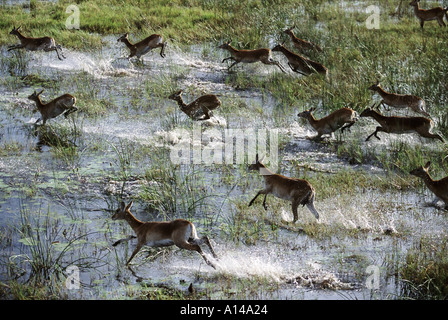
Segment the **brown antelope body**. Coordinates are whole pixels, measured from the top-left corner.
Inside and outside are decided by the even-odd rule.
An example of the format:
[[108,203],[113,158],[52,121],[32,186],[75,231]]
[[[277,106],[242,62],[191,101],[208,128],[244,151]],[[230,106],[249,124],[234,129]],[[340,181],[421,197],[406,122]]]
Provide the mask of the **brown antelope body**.
[[[11,35],[15,35],[20,39],[20,44],[14,45],[8,47],[8,51],[19,49],[23,48],[29,51],[33,51],[42,50],[46,52],[52,51],[56,52],[59,59],[62,60],[66,57],[62,54],[62,50],[61,46],[56,44],[54,38],[50,37],[43,37],[37,38],[27,37],[23,36],[20,32],[20,26],[17,28],[14,27],[10,33]],[[58,50],[61,51],[59,54]]]
[[443,178],[439,180],[433,180],[429,174],[428,170],[431,163],[427,162],[425,165],[410,171],[410,174],[422,179],[429,190],[435,194],[436,198],[433,202],[434,206],[440,198],[445,204],[445,210],[448,210],[448,177]]
[[35,90],[28,98],[36,103],[37,110],[40,112],[41,116],[35,123],[42,121],[44,125],[48,119],[54,118],[64,113],[65,119],[70,114],[78,110],[75,106],[76,98],[69,94],[65,94],[45,104],[41,101],[40,96],[44,90],[41,90],[38,94]]
[[249,166],[249,170],[254,170],[258,171],[263,175],[265,183],[265,188],[259,191],[254,198],[250,201],[249,206],[251,206],[255,200],[260,194],[264,194],[263,207],[267,210],[266,199],[267,195],[272,194],[277,197],[282,199],[292,201],[293,222],[298,221],[298,214],[297,209],[299,205],[306,206],[317,219],[319,219],[319,214],[314,206],[315,190],[309,182],[303,179],[291,178],[281,175],[273,173],[260,162],[257,153],[255,165],[254,163]]
[[299,38],[294,35],[293,29],[295,28],[295,24],[294,26],[288,29],[284,30],[284,33],[288,35],[291,39],[294,45],[300,52],[304,52],[306,50],[312,50],[322,52],[322,48],[317,45],[313,43]]
[[[208,94],[210,95],[204,95],[198,98],[192,102],[188,104],[184,103],[182,96],[183,90],[179,90],[169,96],[169,99],[175,100],[178,104],[181,110],[188,115],[191,119],[196,120],[205,120],[210,119],[211,115],[211,111],[216,109],[221,106],[221,102],[216,95]],[[197,112],[200,108],[205,116],[198,119],[196,117]]]
[[367,142],[374,135],[379,141],[380,139],[377,135],[378,132],[382,132],[399,134],[410,133],[414,132],[425,138],[438,139],[443,142],[445,142],[443,138],[439,134],[434,134],[430,132],[433,126],[433,120],[422,117],[404,117],[392,116],[390,117],[384,116],[379,113],[371,108],[368,108],[360,114],[360,117],[370,117],[376,120],[380,125],[376,128],[375,132],[368,136],[366,140]]
[[439,25],[444,27],[446,25],[443,20],[444,14],[446,17],[448,21],[448,7],[444,9],[441,7],[437,7],[430,9],[424,10],[426,9],[420,9],[419,4],[420,0],[413,0],[409,5],[414,7],[414,12],[416,16],[420,21],[421,28],[423,29],[425,20],[426,21],[437,20],[437,21]]
[[331,134],[340,128],[342,133],[346,129],[350,128],[357,120],[357,115],[355,111],[349,108],[342,108],[337,110],[333,112],[329,115],[320,119],[315,119],[312,113],[316,108],[314,107],[302,112],[298,114],[298,117],[305,118],[310,124],[318,133],[313,139],[320,139],[322,135],[327,134]]
[[[179,248],[198,252],[203,258],[207,264],[214,268],[214,264],[207,259],[200,246],[201,244],[206,243],[209,247],[212,254],[216,258],[218,258],[207,236],[198,238],[194,224],[189,221],[182,219],[177,219],[172,221],[162,222],[143,222],[134,217],[130,211],[133,203],[132,201],[126,206],[123,201],[112,217],[113,220],[126,220],[135,233],[137,238],[137,245],[127,262],[128,266],[130,262],[145,244],[152,247],[160,247],[176,245]],[[127,238],[119,240],[112,245],[115,246],[124,241],[127,241],[135,237],[132,236]]]
[[219,46],[219,48],[227,50],[230,52],[231,56],[226,58],[222,60],[222,63],[228,60],[233,60],[234,62],[227,68],[230,69],[235,65],[241,62],[246,63],[250,63],[261,62],[267,65],[275,65],[279,67],[284,73],[285,71],[282,65],[278,62],[272,59],[272,54],[270,49],[266,48],[257,49],[253,50],[238,50],[234,48],[230,45],[231,41],[229,41]]
[[294,53],[287,49],[281,44],[277,44],[271,51],[280,51],[285,55],[288,60],[288,64],[293,71],[305,75],[309,75],[313,73],[318,73],[326,75],[328,74],[328,69],[320,63],[316,62]]
[[160,55],[163,59],[165,56],[165,43],[162,36],[157,34],[153,34],[139,42],[133,44],[129,41],[128,37],[128,33],[124,34],[124,35],[117,39],[117,42],[121,41],[129,48],[130,52],[129,58],[136,56],[138,60],[142,56],[147,53],[151,50],[155,48],[161,48]]
[[378,106],[382,104],[383,105],[385,104],[397,108],[409,108],[415,112],[422,114],[428,117],[430,117],[429,113],[426,112],[425,107],[425,101],[421,98],[414,95],[407,95],[391,93],[385,91],[380,85],[378,81],[377,83],[369,87],[368,89],[378,93],[382,98],[382,100]]

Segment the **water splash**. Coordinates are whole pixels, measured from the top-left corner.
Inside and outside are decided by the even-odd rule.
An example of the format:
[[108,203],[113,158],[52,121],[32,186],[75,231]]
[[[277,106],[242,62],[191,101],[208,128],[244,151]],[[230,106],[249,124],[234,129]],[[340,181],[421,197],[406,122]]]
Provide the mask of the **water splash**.
[[235,276],[239,278],[257,278],[264,279],[275,282],[281,282],[285,280],[291,272],[286,265],[274,254],[270,255],[269,252],[262,250],[258,250],[254,248],[238,248],[238,251],[229,251],[218,260],[217,265],[218,273],[224,276]]
[[33,65],[38,68],[43,72],[51,70],[52,71],[60,71],[65,72],[69,71],[74,72],[85,72],[99,79],[102,79],[110,77],[115,77],[134,76],[138,74],[138,70],[133,67],[133,64],[126,59],[122,59],[115,54],[113,50],[105,50],[100,53],[80,52],[68,50],[63,51],[67,59],[59,60],[50,55],[42,53],[37,53],[34,60]]

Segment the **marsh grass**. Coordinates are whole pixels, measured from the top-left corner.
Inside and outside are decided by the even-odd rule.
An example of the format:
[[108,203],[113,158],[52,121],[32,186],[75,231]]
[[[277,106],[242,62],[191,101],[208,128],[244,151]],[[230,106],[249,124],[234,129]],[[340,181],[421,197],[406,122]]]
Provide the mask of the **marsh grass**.
[[[2,262],[2,268],[6,269],[9,275],[9,280],[2,289],[6,295],[19,299],[59,299],[67,294],[64,290],[65,271],[68,266],[75,265],[81,268],[89,268],[99,262],[98,258],[79,253],[84,243],[83,239],[89,234],[84,230],[78,229],[77,224],[64,224],[61,218],[49,209],[32,213],[26,205],[22,203],[18,224],[14,227],[14,231],[17,235],[20,245],[15,253]],[[73,251],[79,252],[75,261],[72,256]]]
[[400,268],[400,276],[404,284],[403,292],[405,296],[417,299],[446,299],[448,295],[448,262],[447,258],[448,248],[447,243],[445,238],[441,238],[437,236],[424,236],[417,242],[413,246],[407,253],[405,262]]
[[[189,165],[176,165],[159,157],[159,159],[152,162],[150,167],[145,170],[144,178],[146,183],[140,196],[147,204],[152,209],[168,217],[179,215],[190,218],[203,214],[207,212],[213,211],[213,200],[214,194],[210,184],[207,183],[206,173],[201,166]],[[164,162],[164,165],[159,165]]]

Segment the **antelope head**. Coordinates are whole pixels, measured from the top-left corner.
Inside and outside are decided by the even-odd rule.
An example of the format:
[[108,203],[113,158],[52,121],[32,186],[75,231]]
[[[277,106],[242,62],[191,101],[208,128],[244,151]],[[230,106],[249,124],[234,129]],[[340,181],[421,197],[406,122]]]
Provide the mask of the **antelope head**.
[[271,51],[281,51],[284,46],[285,41],[284,40],[281,44],[277,44],[276,46],[271,49]]
[[378,91],[380,88],[380,86],[381,88],[380,83],[378,79],[377,82],[369,87],[368,89],[374,91]]
[[122,200],[120,207],[120,208],[117,209],[114,214],[111,218],[113,220],[124,220],[128,214],[131,214],[130,211],[131,206],[132,208],[133,202],[132,200],[127,206]]
[[119,41],[123,42],[127,40],[128,40],[128,33],[125,33],[125,34],[121,36],[121,37],[117,39],[117,42],[121,42]]
[[415,176],[418,177],[423,178],[427,176],[428,176],[429,172],[428,174],[429,167],[431,163],[429,160],[424,166],[421,166],[409,172],[410,174]]
[[15,26],[14,26],[10,33],[12,35],[18,35],[19,33],[20,28],[21,30],[21,26],[17,27],[19,28],[15,28]]
[[369,117],[373,116],[373,115],[375,112],[372,107],[374,106],[367,108],[363,111],[361,113],[359,116],[362,117]]
[[224,43],[219,46],[217,47],[219,48],[224,49],[228,49],[232,46],[230,45],[232,41],[231,40],[229,41]]
[[409,5],[412,6],[418,6],[420,1],[421,0],[414,0],[410,2]]
[[44,90],[42,89],[41,91],[37,93],[36,90],[29,96],[28,95],[28,99],[33,100],[34,100],[38,99],[40,95],[41,95]]
[[293,31],[292,31],[295,27],[295,23],[292,27],[285,30],[283,32],[288,35],[292,35],[293,33]]
[[173,93],[167,98],[174,100],[178,100],[181,96],[183,92],[183,90],[179,90],[179,91]]
[[316,107],[313,107],[309,109],[302,112],[297,115],[299,118],[303,118],[308,119],[311,115],[312,117],[312,111],[313,113],[316,109]]
[[254,163],[250,165],[249,165],[248,169],[251,170],[258,171],[262,168],[265,168],[264,164],[261,163],[262,158],[260,161],[259,158],[258,154],[257,152],[256,157],[255,163]]

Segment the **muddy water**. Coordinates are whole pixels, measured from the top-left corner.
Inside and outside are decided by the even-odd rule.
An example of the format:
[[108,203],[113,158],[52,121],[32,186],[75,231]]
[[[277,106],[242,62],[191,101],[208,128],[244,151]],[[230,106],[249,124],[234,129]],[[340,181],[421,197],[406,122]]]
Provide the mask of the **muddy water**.
[[[37,119],[33,103],[26,98],[37,86],[19,83],[13,75],[17,72],[7,60],[11,54],[2,49],[0,112],[1,135],[0,182],[1,206],[0,225],[2,230],[0,279],[7,282],[9,266],[14,265],[14,277],[23,281],[29,276],[33,244],[23,225],[36,226],[34,234],[40,235],[53,257],[64,252],[59,263],[63,269],[75,265],[80,271],[81,289],[66,290],[69,298],[109,298],[135,297],[147,286],[169,286],[186,292],[190,283],[207,298],[304,299],[359,299],[394,298],[400,295],[400,283],[393,272],[414,240],[425,234],[442,234],[447,226],[447,219],[434,208],[422,206],[422,199],[430,200],[430,195],[407,192],[380,193],[375,190],[362,190],[356,195],[341,194],[333,198],[315,202],[321,214],[319,226],[340,230],[330,237],[312,237],[296,231],[281,228],[253,242],[230,240],[224,224],[231,221],[235,211],[235,199],[249,200],[262,185],[260,177],[253,175],[254,186],[248,189],[225,183],[213,185],[214,191],[224,196],[213,196],[202,217],[194,217],[199,230],[208,230],[220,258],[214,271],[195,254],[174,249],[146,250],[137,257],[132,272],[125,268],[124,263],[132,251],[135,242],[112,247],[113,242],[132,233],[126,223],[114,222],[109,218],[123,196],[130,200],[142,190],[139,178],[151,164],[148,158],[130,158],[132,169],[120,169],[121,156],[132,155],[132,145],[176,148],[181,144],[194,145],[190,121],[167,96],[170,89],[186,88],[192,90],[184,96],[188,102],[200,93],[216,93],[223,101],[222,110],[216,110],[214,118],[203,123],[200,128],[203,138],[199,143],[223,151],[223,129],[276,129],[287,142],[282,148],[282,165],[287,167],[292,159],[330,173],[342,169],[364,170],[367,175],[383,175],[382,169],[372,166],[354,166],[330,153],[326,146],[306,139],[315,134],[307,124],[296,119],[297,110],[289,108],[280,119],[275,113],[276,100],[267,93],[256,90],[237,90],[226,83],[226,65],[219,62],[227,55],[210,44],[180,48],[171,43],[163,60],[156,51],[145,55],[143,64],[136,64],[122,58],[128,53],[115,42],[115,37],[106,37],[102,52],[79,52],[66,50],[67,60],[60,61],[50,54],[36,53],[19,56],[27,63],[19,70],[23,75],[38,74],[40,78],[63,83],[63,92],[95,90],[95,98],[113,101],[114,107],[99,116],[89,116],[80,112],[70,119],[59,118],[49,121],[49,129],[36,129],[33,124]],[[131,89],[141,87],[147,79],[156,79],[167,93],[139,100],[140,106],[132,107]],[[63,142],[76,146],[77,154],[73,157],[58,154],[54,143],[48,143],[46,136],[60,136],[64,132],[69,132]],[[164,220],[164,213],[151,211],[142,202],[134,204],[133,213],[142,220]],[[362,148],[385,147],[395,141],[420,142],[413,136],[391,137],[363,144]],[[249,72],[265,77],[277,70],[263,64],[237,67],[236,72]],[[363,120],[363,127],[353,127],[351,136],[345,136],[346,143],[364,138],[366,130],[374,130],[374,122]],[[267,209],[266,217],[274,221],[280,216],[285,220],[292,220],[289,205],[285,202],[279,210]],[[314,217],[305,209],[300,209],[299,226],[316,224]],[[221,174],[205,166],[201,177],[212,185]],[[373,287],[369,283],[369,265],[377,269],[379,278]],[[125,185],[118,178],[124,175],[130,178]],[[80,77],[88,83],[87,88],[77,81]],[[51,89],[46,91],[45,100],[52,96]],[[234,109],[226,111],[226,103]],[[178,217],[191,218],[180,213]],[[264,211],[258,203],[257,210]]]

